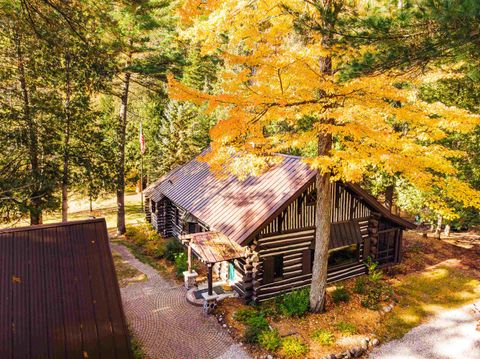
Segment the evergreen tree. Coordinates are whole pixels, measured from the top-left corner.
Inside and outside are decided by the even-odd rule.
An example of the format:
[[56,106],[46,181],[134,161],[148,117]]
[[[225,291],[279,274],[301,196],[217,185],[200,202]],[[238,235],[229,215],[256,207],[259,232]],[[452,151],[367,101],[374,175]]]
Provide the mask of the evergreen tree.
[[165,10],[170,9],[171,1],[167,0],[129,0],[115,3],[111,11],[111,16],[115,23],[115,29],[120,51],[119,61],[120,67],[119,75],[121,79],[119,96],[120,100],[120,107],[116,131],[117,137],[116,179],[117,205],[117,233],[122,234],[126,232],[125,221],[125,207],[124,203],[125,183],[125,150],[127,142],[127,122],[129,106],[133,76],[137,74],[147,78],[162,77],[169,65],[160,60],[155,67],[152,61],[147,60],[152,51],[156,50],[155,58],[164,58],[163,54],[168,51],[155,36],[163,33],[163,29],[170,30],[172,17],[166,15]]
[[4,89],[0,95],[1,106],[0,115],[0,142],[2,143],[0,156],[3,164],[0,185],[2,219],[7,220],[13,217],[20,217],[28,213],[32,224],[42,224],[42,212],[57,207],[55,193],[57,182],[57,164],[54,157],[58,151],[58,137],[56,132],[51,130],[55,127],[58,110],[58,99],[51,85],[51,74],[55,66],[52,55],[45,43],[40,41],[36,31],[26,19],[27,15],[22,7],[17,3],[3,0],[0,4],[0,50],[3,63],[0,72],[0,80]]

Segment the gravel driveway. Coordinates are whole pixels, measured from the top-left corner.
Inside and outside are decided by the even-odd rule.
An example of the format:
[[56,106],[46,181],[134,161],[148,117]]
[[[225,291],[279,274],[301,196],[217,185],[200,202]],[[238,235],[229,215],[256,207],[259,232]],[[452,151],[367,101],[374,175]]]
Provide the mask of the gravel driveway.
[[242,347],[232,339],[222,326],[216,321],[214,317],[203,314],[202,308],[193,306],[185,300],[186,289],[182,286],[162,278],[155,269],[137,260],[125,246],[112,243],[110,247],[117,252],[131,265],[147,275],[148,279],[144,282],[133,283],[121,289],[122,301],[127,320],[135,336],[142,345],[147,358],[152,359],[250,359],[250,357]]
[[402,338],[385,344],[373,350],[369,357],[372,359],[421,359],[480,359],[480,331],[476,330],[477,325],[480,325],[480,301],[473,305],[469,305],[453,310],[441,313],[429,322],[413,329]]

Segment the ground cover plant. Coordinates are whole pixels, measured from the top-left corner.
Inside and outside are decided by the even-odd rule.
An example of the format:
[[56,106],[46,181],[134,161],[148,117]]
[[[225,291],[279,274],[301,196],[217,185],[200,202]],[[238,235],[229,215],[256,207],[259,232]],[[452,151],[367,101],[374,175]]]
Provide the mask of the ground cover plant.
[[[245,325],[243,336],[244,341],[248,343],[257,343],[261,337],[261,335],[265,332],[271,331],[270,330],[269,324],[262,312],[255,309],[241,309],[235,313],[234,318]],[[263,344],[270,338],[262,337]]]
[[357,333],[357,329],[355,325],[352,323],[347,322],[343,321],[341,321],[335,324],[335,328],[343,334],[346,335],[353,335]]
[[317,329],[315,330],[314,330],[311,336],[313,340],[321,344],[321,345],[328,346],[332,345],[335,341],[335,338],[333,334],[329,331],[325,329]]
[[350,296],[348,292],[345,288],[344,286],[337,286],[339,287],[335,287],[334,291],[332,293],[332,300],[336,303],[341,302],[339,301],[347,302],[350,298]]
[[287,337],[282,340],[281,345],[280,354],[286,358],[299,358],[304,357],[308,350],[308,346],[300,339],[296,337]]
[[305,289],[295,290],[291,292],[280,296],[275,299],[276,304],[279,312],[285,316],[294,317],[300,317],[304,315],[309,309],[309,288],[303,288]]
[[261,333],[258,337],[258,342],[260,346],[268,351],[273,352],[274,352],[280,347],[281,343],[281,339],[279,335],[279,333],[277,329],[272,329],[274,330],[266,330]]
[[[144,223],[133,226],[133,225],[127,227],[127,231],[123,240],[116,240],[120,243],[128,247],[138,259],[152,266],[164,274],[176,280],[180,280],[183,274],[188,268],[188,261],[184,246],[176,239],[172,238],[167,239],[160,236],[149,223]],[[196,270],[203,269],[203,266],[198,266],[195,260],[192,268]],[[200,274],[203,274],[202,270]]]

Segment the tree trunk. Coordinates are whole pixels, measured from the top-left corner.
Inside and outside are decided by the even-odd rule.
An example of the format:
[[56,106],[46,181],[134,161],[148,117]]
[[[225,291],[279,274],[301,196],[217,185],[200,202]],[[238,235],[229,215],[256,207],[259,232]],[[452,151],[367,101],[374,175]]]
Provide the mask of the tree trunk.
[[386,187],[385,194],[385,206],[391,213],[392,211],[393,199],[394,187],[393,185],[390,185]]
[[[325,310],[328,258],[328,250],[330,237],[331,223],[331,194],[330,173],[319,174],[316,177],[316,189],[317,193],[316,206],[316,220],[315,243],[314,259],[312,271],[312,278],[310,294],[310,310],[313,312],[320,312]],[[320,133],[318,136],[318,156],[329,156],[332,146],[332,135],[329,133]],[[329,56],[319,58],[320,72],[328,77],[332,76],[332,58]],[[329,48],[332,43],[332,31],[329,31],[322,39],[322,44],[325,48]],[[324,29],[333,30],[333,22],[327,23],[324,19]],[[323,0],[325,8],[332,6],[331,0]],[[333,122],[331,119],[325,118],[325,122]]]
[[70,107],[71,88],[70,79],[70,64],[71,58],[68,52],[65,56],[65,102],[64,106],[65,116],[64,132],[63,155],[63,162],[62,185],[62,222],[67,222],[68,218],[68,193],[69,165],[69,145],[71,124]]
[[89,209],[90,213],[93,212],[93,200],[91,195],[89,195]]
[[15,40],[17,59],[17,67],[22,97],[22,101],[23,119],[26,125],[28,132],[29,161],[32,178],[32,189],[30,195],[29,202],[30,224],[33,225],[37,225],[42,223],[42,219],[41,196],[39,187],[40,179],[40,175],[38,157],[38,148],[37,129],[31,113],[30,106],[29,90],[28,89],[22,47],[22,41],[20,36],[17,32]]
[[[330,173],[325,174],[318,174],[316,178],[316,188],[317,192],[316,207],[316,220],[315,243],[314,259],[312,273],[312,279],[310,295],[310,310],[313,312],[320,312],[325,310],[325,298],[327,279],[328,255],[328,250],[330,237],[331,223],[331,194]],[[318,151],[319,155],[328,155],[332,145],[332,138],[331,134],[326,134],[318,138]]]
[[441,239],[441,230],[443,219],[443,217],[439,215],[438,218],[437,222],[437,226],[435,230],[434,237],[434,238],[439,239]]
[[450,224],[446,224],[444,231],[444,235],[447,237],[449,237],[451,228]]
[[117,210],[117,234],[121,235],[126,232],[125,217],[124,192],[125,192],[125,148],[126,134],[127,112],[129,88],[131,73],[127,71],[131,61],[131,53],[127,64],[127,70],[124,76],[118,125],[117,130],[117,139],[118,143],[117,154]]

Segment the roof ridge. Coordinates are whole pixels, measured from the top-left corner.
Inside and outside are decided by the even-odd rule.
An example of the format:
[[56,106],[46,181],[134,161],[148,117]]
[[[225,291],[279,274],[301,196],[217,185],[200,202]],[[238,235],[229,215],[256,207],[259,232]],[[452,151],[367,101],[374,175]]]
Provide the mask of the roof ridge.
[[22,231],[41,230],[42,229],[62,227],[75,225],[79,225],[88,223],[92,223],[105,222],[106,224],[105,218],[102,217],[96,218],[92,218],[72,221],[62,222],[47,223],[43,224],[26,226],[18,227],[13,227],[0,229],[0,234],[15,232]]

